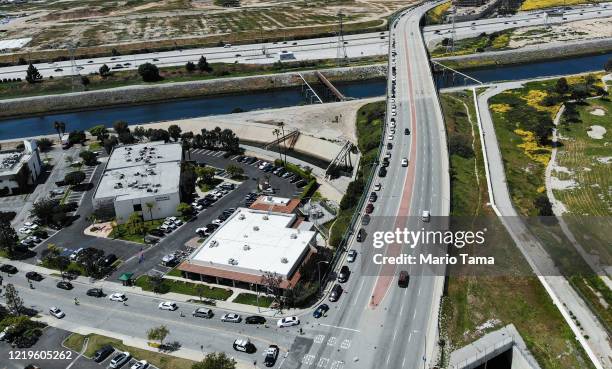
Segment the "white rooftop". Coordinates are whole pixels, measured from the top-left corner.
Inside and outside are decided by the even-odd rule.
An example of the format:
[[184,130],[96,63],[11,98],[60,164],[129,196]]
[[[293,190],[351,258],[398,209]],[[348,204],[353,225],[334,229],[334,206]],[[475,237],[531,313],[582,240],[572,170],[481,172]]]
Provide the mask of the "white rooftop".
[[277,206],[287,206],[291,200],[290,198],[286,198],[271,196],[261,196],[258,200],[260,203],[272,205]]
[[104,172],[94,196],[97,199],[113,197],[119,200],[134,199],[143,197],[174,193],[179,191],[182,150],[181,143],[166,143],[161,141],[115,147],[111,154]]
[[21,48],[29,43],[32,39],[33,38],[22,38],[18,39],[10,39],[0,40],[0,50],[8,50],[17,49]]
[[240,272],[260,275],[264,272],[274,272],[286,278],[291,275],[304,255],[308,250],[311,240],[316,236],[316,232],[289,228],[295,221],[297,216],[293,214],[277,213],[244,208],[240,208],[203,243],[191,256],[190,262],[195,264]]
[[167,162],[180,162],[182,158],[182,148],[180,143],[165,143],[162,141],[151,142],[139,144],[120,146],[115,147],[108,161],[106,170],[110,170],[120,168],[131,167],[148,164]]

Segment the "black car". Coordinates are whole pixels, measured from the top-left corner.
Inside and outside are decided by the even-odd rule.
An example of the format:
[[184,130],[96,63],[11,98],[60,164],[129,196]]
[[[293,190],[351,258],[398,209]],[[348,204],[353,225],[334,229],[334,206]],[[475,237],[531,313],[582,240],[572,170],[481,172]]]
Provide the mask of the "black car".
[[87,296],[99,297],[103,297],[104,295],[103,290],[99,288],[94,288],[87,290],[86,295],[87,293]]
[[0,271],[10,274],[15,274],[19,271],[18,270],[15,266],[8,264],[2,264],[4,265],[0,266]]
[[108,254],[105,258],[100,261],[100,265],[104,267],[109,267],[117,260],[117,256],[114,254]]
[[295,183],[303,179],[298,175],[295,175],[290,181],[290,183]]
[[317,308],[313,313],[313,317],[318,319],[319,318],[322,316],[329,310],[329,306],[326,304],[322,304],[317,307]]
[[307,185],[308,181],[307,183],[305,180],[301,180],[297,182],[296,185],[297,188],[302,188]]
[[344,265],[341,269],[338,276],[338,282],[343,283],[347,281],[350,275],[350,271],[348,266]]
[[386,168],[382,167],[380,168],[378,173],[379,177],[386,177],[387,172]]
[[361,222],[363,226],[368,225],[371,219],[370,215],[366,214],[365,213],[362,217]]
[[39,273],[31,271],[31,272],[26,273],[26,278],[30,280],[39,281],[40,281],[44,278]]
[[[357,234],[357,238],[356,236],[357,242],[363,242],[365,239],[367,235],[367,234],[364,228],[360,228]],[[370,216],[367,214],[363,216]]]
[[154,230],[150,230],[149,233],[150,235],[158,237],[164,237],[165,235],[165,234],[162,230],[156,229],[152,229]]
[[369,201],[372,202],[376,202],[376,201],[378,197],[379,196],[375,193],[377,192],[371,192],[370,196],[369,197]]
[[264,317],[260,316],[249,316],[245,318],[245,323],[248,324],[264,324],[266,323],[266,319]]
[[410,135],[410,130],[407,128],[405,128],[404,133],[406,135]]
[[338,301],[341,296],[343,292],[343,289],[341,285],[337,284],[332,288],[332,290],[329,297],[329,301],[333,302]]
[[113,347],[109,345],[105,345],[94,353],[93,360],[98,363],[103,361],[114,352],[114,348]]
[[61,289],[67,290],[71,290],[73,289],[73,285],[70,282],[66,281],[59,281],[56,286]]
[[393,149],[393,144],[390,142],[388,142],[387,145],[387,149],[389,150]]

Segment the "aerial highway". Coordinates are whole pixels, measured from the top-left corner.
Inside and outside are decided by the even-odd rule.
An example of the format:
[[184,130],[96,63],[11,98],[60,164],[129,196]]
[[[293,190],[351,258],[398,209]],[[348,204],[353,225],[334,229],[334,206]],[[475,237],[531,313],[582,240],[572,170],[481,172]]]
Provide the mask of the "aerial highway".
[[[137,69],[139,65],[148,62],[161,66],[180,66],[190,61],[196,63],[201,56],[205,56],[209,62],[222,63],[270,64],[279,61],[283,54],[283,61],[329,59],[337,58],[338,37],[324,37],[301,40],[285,41],[240,45],[228,45],[220,47],[199,48],[106,57],[79,59],[75,60],[76,70],[74,70],[69,60],[50,63],[37,63],[36,66],[44,77],[68,76],[77,73],[84,75],[98,72],[101,65],[106,64],[115,71]],[[577,6],[569,10],[565,10],[562,17],[548,17],[544,11],[537,11],[505,17],[478,20],[470,22],[456,22],[455,27],[455,37],[458,39],[476,36],[484,32],[489,33],[519,27],[524,27],[608,17],[612,16],[612,3],[601,3],[590,6]],[[385,55],[388,51],[388,32],[376,32],[344,36],[344,44],[348,58]],[[428,45],[451,35],[452,25],[445,24],[425,27],[423,32],[424,38]],[[0,78],[24,78],[27,65],[0,67]]]

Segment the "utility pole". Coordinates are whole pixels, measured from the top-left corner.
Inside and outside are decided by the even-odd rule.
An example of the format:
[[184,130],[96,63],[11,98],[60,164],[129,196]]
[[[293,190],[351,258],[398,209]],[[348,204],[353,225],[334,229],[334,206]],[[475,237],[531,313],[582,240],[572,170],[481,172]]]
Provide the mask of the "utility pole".
[[338,15],[339,25],[338,41],[337,50],[337,64],[340,65],[348,64],[348,58],[346,50],[343,32],[343,20],[344,14],[338,11],[337,17]]
[[76,48],[79,43],[75,44],[71,41],[68,41],[68,47],[70,56],[71,70],[71,79],[72,91],[79,90],[81,89],[82,83],[79,70],[75,60],[75,54]]
[[451,36],[446,48],[447,53],[449,52],[453,52],[454,50],[454,46],[456,35],[455,19],[456,11],[456,5],[453,1],[451,4],[451,19],[452,25],[451,32]]

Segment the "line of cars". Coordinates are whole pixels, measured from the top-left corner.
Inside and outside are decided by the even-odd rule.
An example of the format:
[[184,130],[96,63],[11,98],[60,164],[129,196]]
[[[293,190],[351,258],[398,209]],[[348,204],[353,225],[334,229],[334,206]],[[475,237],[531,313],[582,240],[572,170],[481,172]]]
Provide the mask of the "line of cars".
[[236,188],[235,184],[227,182],[224,182],[216,186],[214,190],[208,193],[204,197],[194,200],[191,205],[195,211],[200,212],[204,210],[210,206]]
[[[125,351],[118,351],[116,355],[109,361],[108,367],[112,369],[117,369],[122,367],[126,364],[130,362],[133,358],[129,352]],[[94,353],[93,358],[93,362],[100,363],[104,361],[112,354],[116,351],[111,345],[105,345]],[[141,360],[137,361],[134,361],[130,368],[131,369],[146,369],[150,367],[150,364],[145,360]]]
[[210,223],[202,227],[196,229],[196,234],[201,237],[208,237],[236,211],[236,208],[228,208],[224,209],[220,215]]
[[[307,180],[303,178],[298,174],[292,172],[281,166],[276,166],[269,162],[261,160],[261,161],[255,157],[249,156],[238,156],[236,159],[237,162],[249,165],[257,165],[258,169],[262,170],[264,172],[270,173],[280,178],[286,179],[291,183],[295,184],[297,188],[302,188],[308,184]],[[266,193],[266,190],[263,191]]]

